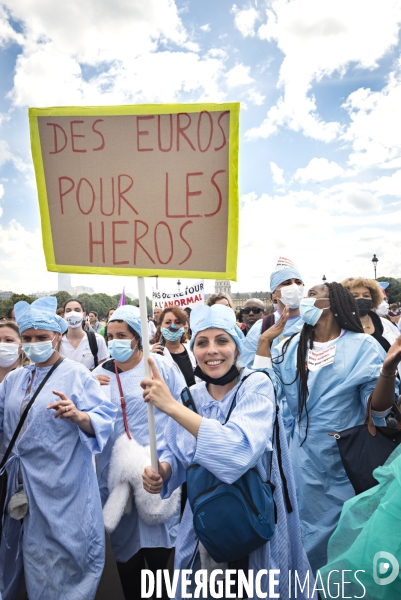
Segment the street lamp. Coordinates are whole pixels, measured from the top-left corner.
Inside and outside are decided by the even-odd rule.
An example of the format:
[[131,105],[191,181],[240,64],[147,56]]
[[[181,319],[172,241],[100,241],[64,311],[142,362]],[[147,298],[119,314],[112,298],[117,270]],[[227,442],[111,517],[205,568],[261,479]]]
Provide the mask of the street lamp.
[[327,280],[325,275],[323,275],[322,280],[324,284],[326,281]]
[[376,254],[374,254],[372,260],[372,261],[374,268],[374,274],[376,280],[376,274],[377,264],[379,259],[376,256]]
[[180,279],[178,279],[177,284],[178,292],[180,292],[180,289],[181,283]]

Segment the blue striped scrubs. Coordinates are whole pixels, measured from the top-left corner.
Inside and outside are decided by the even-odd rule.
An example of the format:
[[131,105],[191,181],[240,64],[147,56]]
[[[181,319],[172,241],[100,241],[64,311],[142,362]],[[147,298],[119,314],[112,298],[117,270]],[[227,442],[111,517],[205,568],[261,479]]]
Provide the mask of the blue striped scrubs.
[[[163,524],[151,526],[140,520],[134,502],[130,514],[124,514],[116,529],[110,535],[110,540],[115,557],[118,562],[126,562],[142,548],[155,548],[159,547],[172,548],[175,542],[179,519],[179,506],[175,515]],[[143,359],[136,367],[120,374],[121,383],[126,403],[127,416],[130,433],[137,443],[143,446],[149,446],[149,436],[147,412],[147,408],[140,383],[145,376]],[[92,373],[97,374],[105,374],[110,376],[110,386],[111,400],[117,409],[117,416],[113,432],[103,451],[98,458],[98,475],[102,504],[106,503],[109,495],[108,482],[109,464],[114,444],[118,437],[125,432],[119,391],[115,374],[99,365]],[[182,389],[186,387],[186,383],[180,371],[175,364],[156,354],[152,354],[158,369],[169,388],[174,398],[179,399]],[[158,448],[162,444],[165,426],[168,420],[168,416],[155,408],[156,439]]]
[[[246,471],[255,466],[263,479],[267,481],[269,476],[274,415],[274,395],[273,386],[264,373],[255,373],[245,381],[238,393],[236,405],[227,424],[222,427],[239,383],[220,401],[214,400],[209,394],[204,381],[190,388],[199,414],[203,417],[197,439],[174,421],[170,419],[165,432],[165,442],[159,453],[159,460],[169,463],[172,469],[172,475],[164,484],[162,496],[167,497],[186,480],[186,469],[193,459],[226,483],[232,483],[241,477]],[[297,570],[300,580],[304,582],[307,572],[313,587],[313,578],[301,540],[294,483],[282,420],[279,415],[283,466],[294,511],[289,515],[286,510],[276,451],[273,457],[271,481],[276,486],[274,494],[278,517],[275,533],[271,541],[252,553],[249,560],[249,568],[256,572],[262,569],[281,569],[279,592],[281,598],[289,598],[288,572]],[[175,559],[175,569],[191,569],[196,554],[197,540],[193,525],[193,516],[188,501],[177,536]],[[268,592],[268,577],[262,577],[262,591]],[[311,595],[304,595],[298,587],[298,599],[316,597]],[[181,599],[179,582],[175,599]],[[252,371],[246,369],[241,373],[242,377]]]
[[[19,590],[23,567],[29,600],[90,600],[94,598],[104,565],[105,540],[101,505],[92,456],[102,450],[112,430],[116,411],[115,407],[104,395],[98,382],[86,368],[78,363],[65,359],[52,375],[36,399],[27,416],[27,427],[18,440],[7,463],[8,485],[6,504],[18,488],[18,473],[21,472],[24,489],[29,501],[28,511],[22,522],[14,520],[6,514],[0,548],[0,590],[4,600],[11,600]],[[31,394],[35,391],[51,367],[41,368],[31,365],[9,373],[0,386],[0,428],[8,445],[20,419],[21,404],[25,398],[33,370],[35,371]],[[78,408],[89,415],[96,436],[90,436],[67,419],[54,418],[55,411],[45,408],[57,399],[52,390],[63,391]]]

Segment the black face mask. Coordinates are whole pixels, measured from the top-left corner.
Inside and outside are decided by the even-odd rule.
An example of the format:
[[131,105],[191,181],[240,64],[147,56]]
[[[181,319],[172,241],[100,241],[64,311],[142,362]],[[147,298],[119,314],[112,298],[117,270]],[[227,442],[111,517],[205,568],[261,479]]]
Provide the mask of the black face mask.
[[194,371],[194,375],[198,377],[207,383],[220,386],[226,385],[232,381],[239,376],[239,371],[234,364],[226,374],[219,378],[213,378],[206,374],[200,369],[199,365],[197,365]]
[[358,309],[359,316],[362,317],[367,315],[372,308],[373,305],[372,300],[368,299],[357,299],[356,301]]

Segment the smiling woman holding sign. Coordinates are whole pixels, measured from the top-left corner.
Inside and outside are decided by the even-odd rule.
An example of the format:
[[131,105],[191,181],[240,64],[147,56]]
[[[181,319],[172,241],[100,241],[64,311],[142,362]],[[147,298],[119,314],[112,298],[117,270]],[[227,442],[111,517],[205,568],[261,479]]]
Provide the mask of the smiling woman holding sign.
[[295,423],[290,446],[291,456],[296,484],[304,545],[314,572],[327,562],[327,542],[337,524],[344,502],[353,496],[355,492],[345,472],[336,441],[329,433],[338,432],[364,423],[367,403],[370,398],[374,417],[385,416],[395,399],[395,371],[401,356],[401,336],[386,354],[376,340],[364,334],[354,298],[342,285],[335,283],[313,286],[300,304],[301,316],[305,323],[300,333],[295,334],[274,348],[271,357],[270,347],[272,340],[280,335],[288,318],[287,307],[279,321],[260,337],[257,353],[259,367],[263,367],[260,357],[266,357],[266,366],[274,379],[278,396],[285,399]]

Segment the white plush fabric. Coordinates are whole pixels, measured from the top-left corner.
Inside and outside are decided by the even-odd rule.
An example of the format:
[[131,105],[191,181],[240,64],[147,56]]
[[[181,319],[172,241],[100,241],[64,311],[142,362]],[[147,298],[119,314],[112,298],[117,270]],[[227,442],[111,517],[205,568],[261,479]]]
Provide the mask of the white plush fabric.
[[132,497],[133,496],[139,516],[147,525],[158,525],[165,522],[177,511],[180,500],[181,492],[178,488],[169,499],[162,500],[159,495],[150,494],[144,490],[142,483],[142,475],[144,468],[151,463],[149,446],[142,446],[133,439],[130,440],[124,432],[115,442],[111,456],[108,480],[108,485],[110,494],[103,508],[103,514],[106,530],[110,533],[115,530],[125,511],[130,513]]

